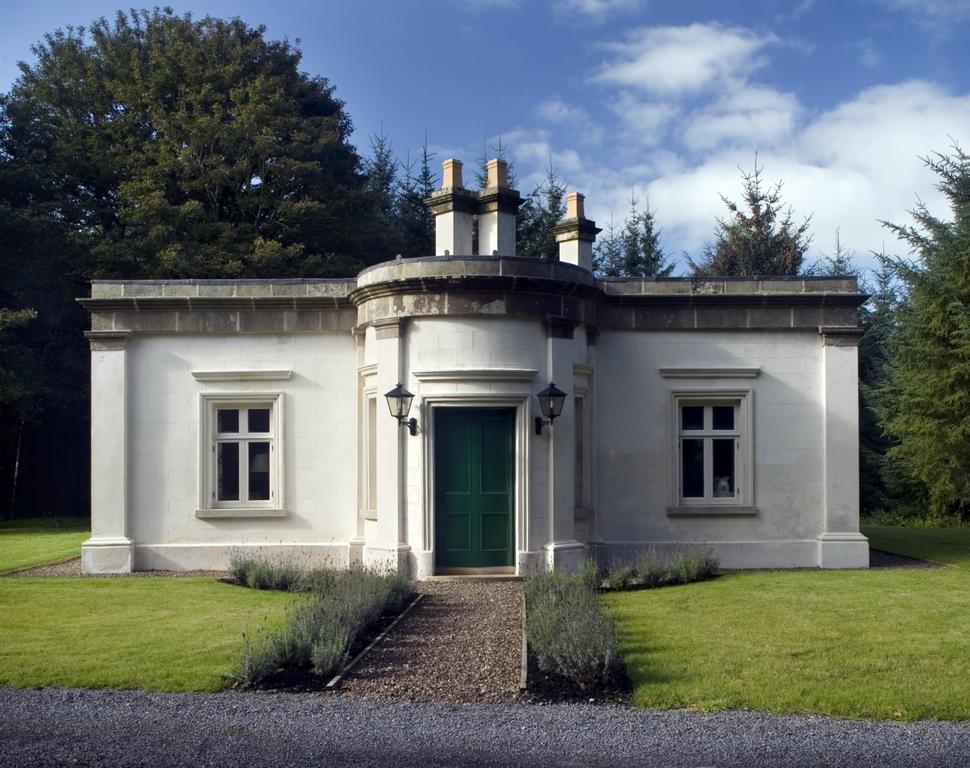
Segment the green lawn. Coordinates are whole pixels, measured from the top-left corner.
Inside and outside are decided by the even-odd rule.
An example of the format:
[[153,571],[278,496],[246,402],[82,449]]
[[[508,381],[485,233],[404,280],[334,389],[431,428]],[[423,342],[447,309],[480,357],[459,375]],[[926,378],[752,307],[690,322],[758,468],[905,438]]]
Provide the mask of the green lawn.
[[862,531],[870,540],[871,546],[877,549],[959,567],[965,570],[970,570],[970,528],[922,528],[879,526],[864,526]]
[[729,574],[709,582],[655,590],[608,594],[603,599],[618,624],[621,648],[634,686],[634,702],[640,706],[689,708],[698,710],[745,709],[893,719],[970,719],[970,574],[970,542],[965,529],[885,529],[867,531],[879,547],[963,566],[936,570],[751,572]]
[[82,542],[89,536],[89,523],[87,519],[71,518],[35,518],[33,519],[0,521],[0,575],[29,566],[52,562],[79,555]]
[[135,688],[170,691],[215,690],[227,685],[224,676],[237,660],[243,644],[242,634],[278,624],[298,595],[241,588],[209,579],[117,578],[105,579],[3,579],[0,583],[0,685]]

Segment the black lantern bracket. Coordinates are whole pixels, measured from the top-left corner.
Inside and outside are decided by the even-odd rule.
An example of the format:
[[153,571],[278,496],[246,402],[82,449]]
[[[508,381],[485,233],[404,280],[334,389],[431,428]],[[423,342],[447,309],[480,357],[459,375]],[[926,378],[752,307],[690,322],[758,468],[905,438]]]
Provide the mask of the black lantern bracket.
[[567,393],[559,389],[554,383],[550,382],[548,386],[537,394],[540,409],[542,416],[535,416],[535,435],[541,435],[543,425],[547,424],[552,425],[555,419],[561,415]]
[[395,388],[386,393],[385,395],[391,415],[396,419],[401,427],[407,427],[410,435],[414,437],[417,433],[417,421],[415,417],[408,418],[408,415],[414,395],[405,388],[402,383],[398,383]]

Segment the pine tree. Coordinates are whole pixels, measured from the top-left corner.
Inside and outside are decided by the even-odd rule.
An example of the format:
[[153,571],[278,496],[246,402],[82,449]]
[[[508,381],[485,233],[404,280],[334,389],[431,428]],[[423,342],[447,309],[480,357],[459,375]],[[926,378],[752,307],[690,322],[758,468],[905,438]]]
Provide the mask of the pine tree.
[[566,209],[566,186],[561,182],[550,164],[545,181],[537,186],[521,205],[517,219],[517,255],[538,258],[555,258],[558,253],[558,248],[553,231],[557,223],[564,217]]
[[483,144],[483,151],[478,160],[475,176],[475,181],[479,189],[484,189],[487,185],[487,166],[488,160],[493,159],[505,160],[508,164],[507,173],[507,186],[515,190],[517,182],[513,165],[508,156],[508,147],[504,145],[500,135],[496,144],[490,146],[486,140]]
[[756,155],[754,172],[741,171],[743,182],[743,202],[740,206],[721,194],[721,198],[731,213],[730,219],[717,219],[714,242],[707,246],[699,264],[688,259],[694,274],[705,276],[773,276],[798,274],[806,251],[811,239],[808,233],[810,216],[799,225],[794,224],[792,208],[785,208],[781,198],[782,181],[765,190],[762,177],[763,167],[759,167]]
[[938,515],[959,514],[970,518],[970,157],[956,145],[951,155],[936,154],[924,161],[939,177],[938,187],[951,202],[953,221],[938,219],[921,202],[912,213],[916,225],[887,224],[896,234],[910,244],[920,259],[914,263],[898,259],[893,263],[907,291],[907,301],[897,310],[898,324],[892,339],[886,382],[881,389],[877,411],[884,429],[897,443],[889,451],[890,460],[927,489],[931,512]]
[[811,268],[805,270],[804,274],[811,276],[845,277],[854,276],[859,277],[859,270],[855,263],[854,253],[843,247],[841,243],[839,227],[835,229],[834,250],[832,255],[823,254]]
[[365,162],[366,189],[371,197],[377,213],[388,221],[394,219],[397,213],[398,194],[397,177],[397,163],[393,154],[392,142],[385,133],[382,124],[379,133],[370,136],[371,157]]
[[668,277],[676,265],[669,263],[660,245],[661,230],[656,229],[655,219],[648,202],[644,209],[639,209],[639,202],[634,193],[630,200],[630,211],[623,227],[621,235],[622,257],[622,277]]
[[609,223],[603,228],[603,232],[596,239],[593,249],[593,271],[597,276],[618,278],[623,276],[623,252],[620,229],[615,225],[612,210]]
[[431,164],[434,154],[430,152],[426,137],[421,152],[420,164],[417,169],[409,154],[401,168],[403,176],[399,181],[398,200],[398,225],[402,233],[403,243],[402,254],[407,257],[415,257],[433,255],[435,239],[434,228],[434,217],[424,200],[437,188],[437,178],[433,172]]

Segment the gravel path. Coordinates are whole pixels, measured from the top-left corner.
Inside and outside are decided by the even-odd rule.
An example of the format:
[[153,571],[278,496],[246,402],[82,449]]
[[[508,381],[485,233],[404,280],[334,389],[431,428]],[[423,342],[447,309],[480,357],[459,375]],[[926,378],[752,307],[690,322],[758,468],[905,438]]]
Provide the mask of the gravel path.
[[518,694],[521,654],[522,583],[518,581],[467,580],[418,582],[415,589],[423,595],[422,602],[385,637],[344,680],[343,690],[370,697],[449,702],[487,701],[505,702],[514,700]]
[[175,578],[195,578],[199,577],[228,578],[228,571],[204,571],[200,570],[186,571],[164,571],[160,570],[142,571],[120,574],[101,574],[94,576],[84,576],[81,571],[81,558],[79,557],[57,563],[29,568],[9,574],[8,578],[146,578],[150,577]]
[[882,723],[736,712],[711,715],[578,705],[456,705],[379,701],[357,697],[314,694],[173,694],[55,689],[25,690],[0,689],[0,766],[204,766],[280,768],[287,766],[480,766],[703,766],[759,768],[813,766],[964,767],[970,764],[970,723]]

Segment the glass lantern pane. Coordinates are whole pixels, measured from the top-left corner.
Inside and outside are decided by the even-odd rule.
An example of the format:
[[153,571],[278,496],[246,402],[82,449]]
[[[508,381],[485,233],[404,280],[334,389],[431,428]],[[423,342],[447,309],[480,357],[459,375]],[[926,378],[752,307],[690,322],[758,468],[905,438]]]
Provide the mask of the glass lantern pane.
[[713,430],[733,430],[735,426],[734,422],[735,406],[730,405],[726,406],[713,406]]
[[735,494],[735,439],[714,439],[712,450],[713,494],[714,498],[733,498]]
[[248,431],[251,433],[268,433],[270,430],[270,409],[266,408],[252,408],[248,410]]
[[703,430],[704,426],[704,406],[682,406],[681,411],[681,426],[682,430]]
[[682,473],[682,495],[686,498],[703,498],[704,494],[704,439],[683,439],[682,444],[681,469]]
[[217,433],[228,433],[233,434],[239,432],[239,413],[238,409],[217,409]]

